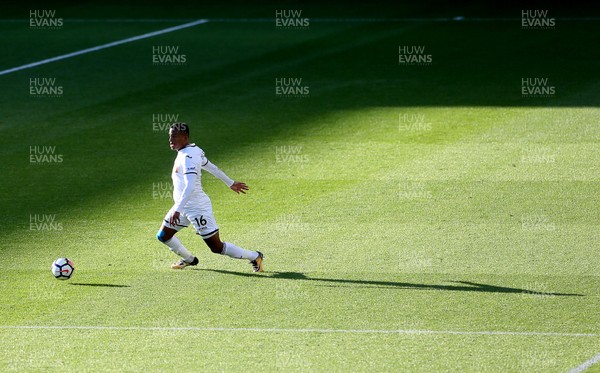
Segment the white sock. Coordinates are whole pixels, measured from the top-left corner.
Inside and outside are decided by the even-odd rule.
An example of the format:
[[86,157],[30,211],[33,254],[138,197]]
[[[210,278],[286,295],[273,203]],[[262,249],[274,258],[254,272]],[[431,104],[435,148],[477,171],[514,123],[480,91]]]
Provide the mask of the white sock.
[[178,238],[174,236],[169,240],[164,242],[164,244],[168,246],[170,250],[184,259],[184,261],[188,262],[189,263],[193,261],[194,255],[191,254],[184,246]]
[[223,249],[222,254],[233,258],[240,259],[247,259],[251,261],[255,260],[258,256],[257,252],[247,250],[237,246],[234,243],[224,242],[223,245],[224,245]]

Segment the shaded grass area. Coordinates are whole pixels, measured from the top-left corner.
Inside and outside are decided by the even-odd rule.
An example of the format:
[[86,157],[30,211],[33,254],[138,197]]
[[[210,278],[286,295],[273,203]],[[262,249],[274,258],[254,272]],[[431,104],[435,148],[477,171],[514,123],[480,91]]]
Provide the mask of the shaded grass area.
[[[317,36],[283,38],[269,26],[209,25],[148,41],[38,68],[34,72],[40,76],[54,75],[65,88],[65,99],[37,99],[28,97],[29,72],[3,77],[13,109],[9,111],[7,121],[11,136],[5,137],[2,145],[8,170],[26,170],[32,189],[22,189],[31,205],[17,207],[22,211],[32,207],[55,210],[63,201],[54,205],[36,189],[56,185],[75,198],[82,192],[87,196],[101,194],[110,186],[139,180],[135,175],[146,175],[150,181],[164,174],[157,165],[168,166],[167,150],[156,152],[165,142],[151,127],[153,113],[174,113],[195,125],[208,154],[225,154],[226,150],[314,130],[314,120],[339,111],[376,107],[459,105],[597,105],[593,89],[598,80],[593,49],[584,60],[573,53],[589,34],[585,26],[574,24],[570,31],[554,30],[551,38],[540,33],[530,35],[521,43],[523,31],[500,23],[492,25],[466,24],[430,25],[425,33],[422,27],[397,28],[393,25],[329,25]],[[82,175],[75,172],[68,183],[63,174],[29,165],[29,146],[51,144],[67,156],[62,168],[81,169],[96,157],[113,161],[102,163],[110,167],[86,170]],[[161,68],[150,64],[151,46],[158,41],[176,43],[191,53],[190,66]],[[433,66],[398,66],[396,49],[404,40],[426,45],[435,57]],[[523,99],[520,95],[521,79],[534,69],[536,75],[547,76],[558,91],[556,97]],[[282,100],[274,95],[274,80],[281,76],[299,76],[311,87],[311,96],[302,100]],[[6,216],[13,214],[10,201],[20,182],[18,175],[11,175],[3,186]],[[250,30],[258,35],[232,48],[220,48],[231,37],[226,31],[244,33]],[[70,149],[74,139],[80,138],[85,130],[85,148]],[[435,141],[448,141],[453,132],[435,132]],[[127,156],[134,148],[136,156],[148,160],[142,164]],[[541,47],[524,55],[531,42]],[[578,62],[578,69],[572,69],[570,56]],[[495,40],[496,48],[486,48],[489,40]],[[119,172],[136,167],[133,174]],[[25,110],[33,116],[22,117]],[[84,69],[74,69],[83,63]],[[567,42],[570,37],[578,42]]]

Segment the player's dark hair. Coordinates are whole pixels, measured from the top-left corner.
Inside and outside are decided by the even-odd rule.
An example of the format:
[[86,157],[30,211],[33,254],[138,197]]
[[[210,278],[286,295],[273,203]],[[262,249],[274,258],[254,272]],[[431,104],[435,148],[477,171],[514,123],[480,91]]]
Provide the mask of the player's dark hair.
[[184,133],[189,136],[189,127],[186,123],[182,122],[176,122],[178,123],[173,123],[170,128],[174,133]]

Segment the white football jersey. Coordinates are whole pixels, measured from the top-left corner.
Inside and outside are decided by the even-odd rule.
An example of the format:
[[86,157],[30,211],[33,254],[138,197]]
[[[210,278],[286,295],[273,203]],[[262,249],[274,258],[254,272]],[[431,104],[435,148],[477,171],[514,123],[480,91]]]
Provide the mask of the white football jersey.
[[190,206],[202,206],[203,204],[210,203],[210,201],[202,188],[201,181],[201,168],[209,162],[203,150],[194,144],[188,144],[187,146],[179,150],[176,157],[172,173],[173,189],[173,198],[175,202],[179,201],[184,191],[185,185],[184,175],[191,173],[196,174],[194,189],[189,199],[183,207]]

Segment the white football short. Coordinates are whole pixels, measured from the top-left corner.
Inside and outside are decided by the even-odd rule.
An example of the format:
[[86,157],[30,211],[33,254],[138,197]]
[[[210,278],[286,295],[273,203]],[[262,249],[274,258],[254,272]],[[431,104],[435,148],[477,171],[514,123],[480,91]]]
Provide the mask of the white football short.
[[197,234],[201,236],[204,239],[210,238],[218,232],[218,227],[212,210],[212,206],[205,206],[201,208],[185,208],[180,211],[180,219],[178,225],[170,225],[169,220],[173,212],[170,210],[166,215],[164,219],[164,226],[174,229],[178,231],[183,228],[187,227],[191,224],[195,229]]

